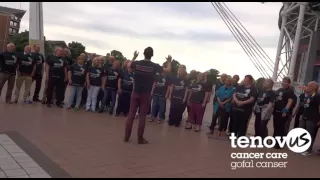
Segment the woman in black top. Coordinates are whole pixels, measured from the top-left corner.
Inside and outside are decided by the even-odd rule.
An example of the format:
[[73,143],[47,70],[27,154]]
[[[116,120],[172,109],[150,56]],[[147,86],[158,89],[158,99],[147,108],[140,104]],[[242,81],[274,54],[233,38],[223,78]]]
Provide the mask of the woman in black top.
[[[291,117],[292,111],[294,107],[294,103],[295,95],[293,90],[290,86],[291,82],[290,78],[286,77],[282,79],[282,88],[278,89],[276,92],[276,98],[274,108],[273,116],[274,136],[286,136],[287,133],[286,126]],[[275,148],[278,149],[280,148],[278,144],[276,144]]]
[[317,94],[318,87],[317,83],[314,81],[308,83],[306,91],[306,95],[304,99],[304,109],[301,118],[300,123],[300,127],[305,129],[310,133],[312,140],[311,144],[308,150],[306,151],[301,154],[306,156],[311,155],[312,150],[315,139],[316,138],[318,129],[320,125],[320,111],[319,113],[320,107],[320,98],[318,92]]
[[117,107],[116,112],[116,116],[119,116],[121,112],[125,116],[127,116],[129,112],[130,105],[131,95],[133,89],[134,83],[134,76],[132,70],[131,66],[130,68],[130,63],[128,63],[127,69],[119,79],[118,82],[118,95],[119,93]]
[[247,128],[250,116],[251,116],[253,107],[254,105],[257,92],[255,87],[253,87],[253,77],[250,75],[246,75],[242,85],[239,85],[236,89],[233,95],[232,114],[234,122],[233,123],[233,130],[235,134],[235,136],[239,137],[247,135],[246,134]]
[[77,59],[77,63],[74,64],[69,67],[68,75],[69,91],[69,96],[67,106],[67,108],[71,108],[74,98],[76,98],[76,102],[74,107],[77,112],[79,109],[82,97],[82,92],[84,88],[85,84],[86,75],[87,69],[84,64],[85,57],[80,55]]
[[256,104],[254,109],[255,117],[256,115],[255,122],[255,136],[259,136],[263,138],[264,138],[269,135],[268,134],[267,124],[271,118],[275,99],[275,94],[273,90],[272,90],[274,83],[271,79],[266,79],[263,84],[263,89],[258,92],[258,94]]
[[188,117],[188,121],[185,128],[188,129],[192,129],[192,126],[194,126],[196,132],[199,132],[201,128],[204,114],[207,102],[210,95],[211,86],[205,81],[205,77],[204,73],[200,73],[198,77],[197,83],[194,83],[191,87],[191,91],[188,100],[189,105],[190,103],[190,112]]
[[179,126],[182,120],[184,111],[185,111],[186,106],[186,102],[188,95],[188,85],[186,68],[184,65],[180,65],[178,69],[178,73],[177,77],[173,77],[171,81],[169,96],[170,103],[169,120],[169,126],[173,125],[177,127]]

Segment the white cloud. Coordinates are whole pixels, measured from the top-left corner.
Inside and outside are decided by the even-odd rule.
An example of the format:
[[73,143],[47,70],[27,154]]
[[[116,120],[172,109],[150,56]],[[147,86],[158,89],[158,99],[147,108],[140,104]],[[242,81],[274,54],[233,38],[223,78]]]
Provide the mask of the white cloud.
[[[76,2],[72,3],[60,2],[44,2],[44,29],[46,38],[52,40],[65,40],[66,42],[77,41],[85,44],[87,52],[95,52],[101,54],[105,54],[113,49],[120,50],[126,57],[131,58],[133,51],[138,50],[142,53],[143,49],[148,46],[152,46],[155,50],[154,61],[159,63],[163,62],[166,55],[170,54],[181,63],[186,64],[189,70],[194,69],[202,71],[212,68],[218,69],[221,72],[243,76],[247,74],[253,74],[257,79],[260,75],[226,26],[215,11],[209,2],[202,2],[194,3],[188,2],[172,3],[147,3],[135,2],[129,3],[117,2],[109,3],[105,2],[93,3],[88,3]],[[274,60],[279,31],[277,26],[278,14],[282,4],[280,3],[239,3],[227,3],[228,6],[262,47],[263,47],[272,60]],[[20,3],[14,2],[0,2],[0,5],[19,9]],[[21,30],[28,29],[28,11],[21,22]],[[29,10],[28,3],[22,2],[22,9]],[[141,54],[138,58],[143,58]]]

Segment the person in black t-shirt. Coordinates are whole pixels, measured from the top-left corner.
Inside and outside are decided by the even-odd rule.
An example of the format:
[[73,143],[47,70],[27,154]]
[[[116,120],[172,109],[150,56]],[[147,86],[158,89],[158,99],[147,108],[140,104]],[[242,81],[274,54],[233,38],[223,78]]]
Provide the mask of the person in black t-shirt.
[[[234,122],[232,114],[233,113],[230,113],[230,118],[228,126],[228,130],[229,134],[233,132],[234,132],[233,127],[233,122]],[[239,75],[234,75],[232,79],[232,83],[233,87],[237,88],[239,86],[239,82],[238,84],[240,77],[239,79]],[[232,112],[232,105],[231,107],[231,112]]]
[[155,77],[155,81],[153,84],[152,93],[151,91],[152,96],[151,115],[150,122],[152,122],[159,117],[158,121],[157,121],[159,124],[165,120],[166,105],[166,101],[168,97],[169,93],[169,85],[170,81],[169,77],[166,72],[163,71],[162,74],[158,73],[157,73]]
[[[276,92],[276,98],[274,106],[273,118],[274,134],[275,138],[277,136],[285,137],[287,133],[286,126],[290,120],[291,116],[294,106],[294,101],[295,95],[293,90],[290,86],[291,82],[290,78],[286,77],[282,79],[282,88],[278,89]],[[278,144],[276,144],[275,148],[278,149],[280,148]]]
[[235,90],[233,96],[232,111],[232,115],[234,120],[233,125],[233,130],[235,134],[235,136],[239,137],[247,135],[246,134],[247,128],[250,116],[251,116],[257,92],[255,88],[253,86],[253,77],[250,75],[246,75],[242,85],[238,86]]
[[54,87],[56,91],[56,105],[61,108],[63,107],[62,103],[64,99],[65,87],[65,83],[67,80],[67,64],[63,57],[64,51],[62,48],[58,47],[56,50],[56,54],[54,56],[50,56],[47,60],[46,65],[46,77],[48,81],[47,96],[47,107],[51,107],[52,102],[52,98]]
[[188,82],[187,77],[186,67],[184,65],[180,65],[178,69],[178,75],[177,77],[173,77],[171,81],[169,97],[170,103],[169,122],[169,126],[173,125],[177,127],[179,127],[183,117],[183,114],[187,105],[188,94],[189,90],[189,86]]
[[[133,92],[131,96],[129,115],[126,122],[126,127],[124,141],[128,143],[129,137],[130,139],[134,119],[138,108],[140,108],[139,120],[138,137],[138,144],[144,144],[148,143],[143,137],[145,125],[146,117],[148,110],[150,106],[151,98],[151,93],[152,87],[156,73],[161,73],[163,69],[164,71],[171,72],[171,61],[172,59],[170,55],[167,59],[167,66],[165,69],[158,64],[151,62],[151,59],[153,55],[153,50],[151,47],[147,47],[144,51],[145,60],[137,61],[132,62],[131,67],[135,76],[135,82]],[[135,52],[135,56],[133,60],[138,56]]]
[[294,128],[298,128],[299,127],[300,119],[301,115],[303,114],[304,106],[304,100],[306,96],[306,90],[304,90],[304,93],[300,94],[299,97],[299,102],[297,106],[295,107],[297,108],[294,108],[292,117],[293,116],[295,118],[294,123]]
[[274,84],[274,82],[270,79],[266,79],[263,84],[263,90],[259,91],[257,98],[256,104],[254,108],[254,112],[256,117],[255,120],[255,136],[259,136],[263,138],[264,138],[269,135],[268,134],[268,130],[267,125],[270,119],[271,119],[275,98],[275,94],[272,88]]
[[34,47],[34,52],[31,53],[32,57],[32,58],[36,60],[36,71],[33,77],[33,81],[36,81],[36,83],[33,97],[33,101],[36,102],[40,102],[39,97],[39,93],[41,89],[42,80],[43,72],[43,65],[45,61],[44,57],[40,52],[40,45],[36,44]]
[[[189,85],[188,90],[188,95],[189,97],[190,90],[190,86],[195,83],[197,82],[197,71],[195,70],[191,70],[187,80],[188,82],[188,87]],[[190,108],[188,104],[187,105],[187,111],[189,117],[190,109]],[[188,118],[186,121],[188,122]]]
[[320,111],[319,113],[320,105],[320,98],[318,92],[317,94],[318,88],[317,82],[313,81],[308,83],[306,91],[306,95],[304,99],[304,110],[301,117],[302,117],[300,123],[300,127],[305,129],[310,133],[312,140],[311,144],[308,150],[306,151],[301,154],[306,156],[311,155],[311,154],[317,133],[318,130],[320,125]]
[[76,97],[76,103],[74,107],[77,112],[79,109],[82,97],[82,92],[84,88],[86,76],[86,73],[87,69],[84,64],[85,57],[82,55],[80,55],[77,60],[77,63],[74,64],[69,67],[68,75],[69,91],[69,96],[67,104],[67,108],[71,108],[71,106],[73,102],[75,97]]
[[[8,82],[6,95],[5,100],[7,104],[13,103],[11,101],[13,87],[14,89],[16,71],[17,65],[17,58],[18,58],[15,52],[15,46],[13,43],[9,43],[8,45],[7,43],[7,50],[4,52],[0,54],[0,92],[2,92],[2,89],[5,83]],[[1,97],[1,93],[0,95]]]
[[198,132],[200,131],[205,110],[208,100],[211,88],[209,84],[205,81],[205,77],[204,73],[199,73],[197,82],[190,86],[191,90],[191,91],[189,95],[188,102],[191,109],[190,110],[190,116],[188,116],[188,121],[186,125],[185,129],[192,129],[192,126],[195,126],[195,131]]
[[105,87],[105,81],[104,72],[103,68],[99,62],[99,57],[97,57],[93,59],[92,65],[88,69],[86,77],[86,83],[88,91],[88,94],[86,104],[86,111],[90,111],[95,112],[96,110],[97,98],[99,91],[102,87]]
[[15,97],[14,103],[17,103],[19,99],[20,91],[21,88],[23,83],[25,85],[23,97],[25,103],[27,104],[31,104],[32,102],[28,98],[30,94],[30,91],[32,83],[32,78],[35,74],[36,68],[36,60],[32,57],[31,52],[31,47],[29,46],[25,46],[24,51],[24,53],[19,56],[18,57],[18,68],[17,72],[18,72],[16,80]]
[[118,101],[116,111],[116,116],[119,116],[121,112],[125,116],[127,116],[129,112],[130,105],[131,95],[133,89],[134,83],[134,75],[133,75],[131,67],[130,68],[131,63],[128,63],[127,69],[119,79],[118,82],[118,92],[119,96],[118,97]]
[[[104,106],[102,106],[103,102],[104,94],[104,88],[101,88],[98,93],[97,100],[96,109],[100,111],[98,112],[102,112],[104,110]],[[106,62],[106,60],[104,56],[99,56],[98,59],[99,62],[104,71],[104,75],[106,75],[107,70],[111,68],[112,67],[110,67],[108,62]],[[105,103],[107,107],[109,106],[111,102],[110,98],[109,97]],[[102,110],[102,111],[99,110],[103,109]]]
[[114,110],[114,107],[116,103],[117,92],[118,84],[118,80],[121,76],[121,74],[119,70],[120,66],[120,62],[116,60],[115,62],[114,60],[112,67],[104,70],[105,74],[105,78],[106,82],[105,81],[106,86],[103,90],[104,94],[99,112],[102,113],[108,101],[109,102],[110,102],[109,110],[109,114],[112,115]]

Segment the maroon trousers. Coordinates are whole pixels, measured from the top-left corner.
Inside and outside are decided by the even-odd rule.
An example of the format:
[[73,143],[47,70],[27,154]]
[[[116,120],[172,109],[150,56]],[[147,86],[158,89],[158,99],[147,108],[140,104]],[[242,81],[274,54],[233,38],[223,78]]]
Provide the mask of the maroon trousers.
[[133,122],[135,118],[136,113],[139,107],[140,112],[139,115],[138,136],[138,139],[142,139],[143,137],[145,126],[146,120],[146,116],[148,113],[150,105],[151,99],[151,95],[150,93],[146,93],[140,94],[133,92],[131,96],[130,107],[129,114],[126,121],[125,136],[125,138],[126,140],[130,138],[132,130],[133,124]]
[[200,125],[201,127],[203,119],[205,110],[206,107],[203,107],[202,104],[198,103],[191,102],[190,111],[190,113],[188,115],[188,122],[189,122],[193,124]]

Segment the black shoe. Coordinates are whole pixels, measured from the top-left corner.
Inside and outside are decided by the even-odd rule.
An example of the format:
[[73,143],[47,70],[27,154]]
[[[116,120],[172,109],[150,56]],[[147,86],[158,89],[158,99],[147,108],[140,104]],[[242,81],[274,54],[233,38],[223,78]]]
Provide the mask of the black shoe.
[[115,116],[120,116],[120,114],[115,114]]
[[75,108],[75,104],[73,104],[72,103],[71,108]]
[[37,98],[33,98],[33,102],[40,102],[42,101]]
[[46,104],[47,107],[51,107],[51,104]]
[[61,104],[55,104],[58,106],[56,107],[63,108],[63,105]]
[[103,113],[103,110],[101,109],[97,112],[99,113]]

